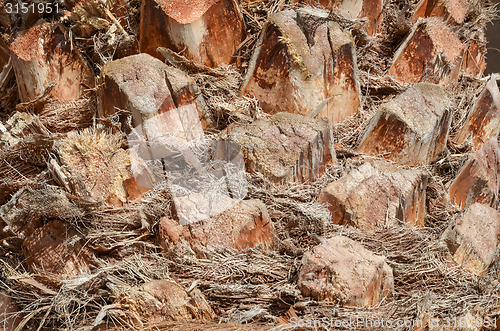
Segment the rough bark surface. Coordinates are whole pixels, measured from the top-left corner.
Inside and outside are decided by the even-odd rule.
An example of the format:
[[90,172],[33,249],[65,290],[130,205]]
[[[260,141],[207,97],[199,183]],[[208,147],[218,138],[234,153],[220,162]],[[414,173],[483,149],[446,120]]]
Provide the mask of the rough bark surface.
[[128,293],[118,300],[119,304],[128,306],[130,310],[130,316],[126,317],[132,320],[145,320],[150,323],[157,323],[167,321],[189,321],[193,319],[208,321],[215,319],[216,315],[199,289],[196,288],[188,293],[181,285],[171,280],[153,280],[133,289],[131,293]]
[[386,262],[386,258],[375,254],[349,238],[341,236],[336,236],[315,247],[311,251],[304,254],[299,272],[299,287],[304,295],[320,300],[339,302],[349,306],[374,306],[386,297],[392,295],[394,288],[393,272],[391,268]]
[[19,314],[19,308],[15,304],[8,294],[4,291],[0,291],[0,330],[5,331],[15,330],[17,326],[21,323],[22,320]]
[[191,60],[210,67],[216,67],[230,63],[236,49],[245,37],[245,25],[237,2],[233,0],[205,1],[194,1],[178,0],[174,1],[160,0],[143,0],[142,5],[142,10],[140,30],[140,52],[147,53],[160,59],[163,58],[157,50],[158,46],[169,48]]
[[439,18],[429,18],[425,19],[420,19],[416,22],[412,31],[405,41],[397,51],[388,74],[405,83],[416,83],[423,81],[444,85],[457,81],[461,66],[464,47],[457,34],[453,31]]
[[421,0],[417,6],[413,18],[415,20],[421,17],[440,17],[446,20],[448,24],[462,24],[465,20],[468,13],[471,8],[471,1],[467,0]]
[[9,47],[7,43],[0,37],[0,89],[1,89],[5,88],[13,72],[12,65],[12,63],[10,57]]
[[261,245],[265,248],[270,248],[273,242],[274,230],[265,205],[260,200],[244,200],[235,205],[235,206],[219,215],[210,218],[204,221],[184,226],[180,225],[178,221],[166,218],[162,218],[160,222],[160,244],[165,250],[181,241],[184,241],[193,246],[198,245],[202,245],[206,247],[232,247],[238,249],[252,248]]
[[483,75],[487,65],[486,60],[486,47],[484,46],[486,43],[486,38],[483,33],[478,36],[479,41],[474,39],[465,47],[461,70],[470,75],[478,78]]
[[[62,141],[58,147],[59,161],[52,161],[52,170],[55,176],[66,189],[70,193],[94,202],[107,202],[113,205],[119,206],[138,198],[144,193],[150,190],[153,185],[139,186],[131,169],[141,161],[139,157],[131,158],[129,153],[120,147],[121,138],[102,132],[94,132],[89,129],[78,134],[71,133]],[[152,183],[155,178],[151,178]]]
[[5,227],[0,232],[3,238],[5,235],[4,243],[8,243],[10,247],[19,247],[23,240],[31,235],[35,230],[43,225],[44,219],[69,218],[83,217],[83,214],[76,206],[72,204],[62,190],[58,189],[48,189],[36,190],[26,187],[14,194],[9,201],[0,207],[0,223],[4,223]]
[[374,117],[369,121],[359,147],[359,151],[372,155],[377,155],[402,164],[415,165],[428,164],[434,161],[446,147],[451,118],[450,103],[444,91],[436,85],[427,83],[420,83],[410,88],[394,99],[384,104]]
[[320,117],[325,117],[332,122],[337,123],[354,114],[361,104],[355,52],[352,37],[341,29],[337,23],[327,20],[328,12],[320,10],[300,9],[296,11],[285,11],[272,15],[264,28],[253,55],[241,90],[241,94],[254,96],[259,100],[263,110],[269,113],[287,112],[304,115],[313,113]]
[[500,151],[497,140],[494,138],[485,144],[481,150],[475,152],[461,170],[455,179],[451,184],[449,191],[450,201],[462,209],[466,209],[472,204],[477,202],[492,206],[494,208],[498,207],[499,200],[498,195],[500,184]]
[[483,144],[493,138],[497,138],[500,132],[500,91],[496,82],[496,76],[493,75],[483,91],[476,101],[464,125],[458,133],[454,140],[458,144],[462,144],[467,138],[471,137],[474,149],[477,150],[481,148]]
[[74,230],[69,228],[66,223],[59,221],[52,221],[34,231],[32,235],[25,240],[23,244],[23,252],[31,272],[39,273],[48,277],[53,277],[57,279],[64,279],[84,273],[90,272],[90,266],[94,258],[93,252],[85,244],[84,238]]
[[333,136],[332,125],[324,119],[318,120],[287,113],[279,113],[268,119],[259,120],[249,125],[236,125],[229,128],[228,140],[240,146],[244,155],[247,172],[260,172],[275,181],[293,180],[301,182],[313,180],[321,175],[327,166],[336,162],[335,151],[333,145]]
[[[130,110],[132,127],[145,126],[151,126],[150,134],[174,133],[177,129],[186,133],[193,130],[191,135],[198,136],[202,134],[201,129],[207,127],[213,123],[206,109],[203,97],[198,94],[198,90],[194,81],[180,70],[169,66],[147,54],[138,54],[114,61],[105,65],[102,71],[103,75],[104,87],[100,95],[100,109],[102,116],[110,116],[121,110]],[[124,129],[130,132],[131,128],[127,127],[129,119],[122,116],[122,122]],[[179,119],[179,111],[190,108],[182,113],[192,117]]]
[[446,243],[454,261],[468,271],[480,276],[484,274],[495,259],[496,250],[500,233],[500,213],[494,209],[479,203],[473,203],[465,212],[462,216],[457,218],[453,224],[443,235],[443,239]]
[[379,162],[372,164],[366,163],[334,182],[323,188],[318,201],[328,206],[332,216],[331,220],[333,224],[346,225],[351,225],[366,231],[374,231],[378,228],[392,224],[394,217],[410,225],[420,227],[424,226],[425,214],[425,204],[427,181],[427,175],[420,171],[412,169],[399,169],[395,166],[384,162]]
[[50,88],[50,96],[60,101],[71,101],[79,99],[87,94],[87,90],[94,87],[94,76],[88,64],[78,50],[71,50],[71,42],[67,36],[67,32],[58,25],[46,23],[31,28],[16,39],[11,45],[12,62],[18,84],[19,95],[22,102],[29,102],[40,96]]
[[0,0],[0,330],[201,330],[220,331],[296,329],[395,329],[433,330],[456,321],[458,329],[491,330],[500,319],[500,222],[499,218],[500,158],[500,93],[498,76],[484,77],[485,57],[494,62],[497,52],[484,38],[500,8],[488,0]]

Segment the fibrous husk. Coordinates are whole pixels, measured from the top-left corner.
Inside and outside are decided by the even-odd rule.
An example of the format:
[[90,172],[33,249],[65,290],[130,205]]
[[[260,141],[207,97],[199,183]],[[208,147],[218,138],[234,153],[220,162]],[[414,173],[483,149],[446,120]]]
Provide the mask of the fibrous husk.
[[[126,181],[133,177],[131,169],[131,160],[128,152],[121,148],[123,137],[119,134],[111,134],[100,128],[95,129],[85,129],[80,132],[74,131],[70,132],[65,138],[60,140],[57,145],[58,159],[52,159],[50,163],[53,176],[68,192],[81,198],[96,202],[102,202],[107,201],[111,203],[115,200],[122,203],[134,198],[127,189]],[[131,188],[136,186],[131,184]]]

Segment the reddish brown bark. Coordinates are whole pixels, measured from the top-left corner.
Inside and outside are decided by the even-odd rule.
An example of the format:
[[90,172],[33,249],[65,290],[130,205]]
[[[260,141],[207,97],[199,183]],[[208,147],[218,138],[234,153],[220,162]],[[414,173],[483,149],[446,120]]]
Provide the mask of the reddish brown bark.
[[461,68],[465,73],[475,77],[481,77],[483,74],[487,66],[485,52],[486,54],[486,43],[483,36],[483,40],[479,41],[473,40],[468,44],[464,51],[463,61]]
[[188,292],[179,284],[171,280],[160,279],[147,282],[142,285],[132,289],[129,293],[123,293],[118,299],[118,304],[129,307],[127,315],[124,319],[134,323],[141,321],[145,323],[158,323],[166,321],[190,321],[194,319],[201,321],[209,321],[215,319],[216,315],[199,289],[195,288]]
[[22,321],[21,315],[19,313],[19,309],[6,291],[2,290],[0,293],[0,330],[7,331],[11,330],[15,330]]
[[328,12],[319,10],[301,9],[295,11],[288,10],[272,15],[266,24],[254,52],[240,94],[253,96],[258,99],[264,111],[273,114],[280,112],[287,112],[304,115],[314,114],[336,123],[354,114],[360,105],[360,96],[355,53],[352,38],[335,23],[327,20]]
[[76,231],[71,229],[64,223],[60,221],[51,221],[42,227],[37,229],[31,236],[27,238],[23,244],[23,252],[29,267],[32,272],[59,279],[65,279],[90,271],[90,266],[93,260],[93,253],[89,248],[85,246],[85,240]]
[[372,155],[376,155],[404,164],[412,165],[427,164],[433,162],[446,147],[447,140],[451,119],[450,103],[444,91],[437,85],[425,83],[418,83],[394,99],[384,104],[374,117],[369,121],[359,147],[359,151]]
[[[187,131],[200,128],[200,132],[194,132],[195,136],[201,134],[201,129],[212,125],[212,120],[204,106],[204,102],[198,94],[194,80],[181,71],[169,66],[157,59],[147,54],[138,54],[111,62],[102,67],[104,86],[100,93],[100,112],[103,117],[111,116],[121,109],[131,111],[133,128],[142,125],[147,121],[159,121],[158,125],[168,131],[175,127],[183,128]],[[172,117],[168,113],[184,106],[192,106],[194,111],[188,113],[193,117],[183,122],[172,113]],[[128,120],[125,116],[121,116],[126,131],[131,129],[126,127]],[[159,123],[165,120],[169,123]]]
[[454,140],[455,143],[460,144],[464,143],[467,138],[471,137],[474,149],[477,150],[481,148],[485,142],[489,141],[492,138],[498,137],[500,130],[500,91],[496,82],[495,76],[493,76],[487,84],[485,88],[476,101],[464,125],[458,133]]
[[11,44],[12,62],[16,77],[21,101],[26,102],[31,101],[42,94],[53,84],[50,96],[62,102],[77,100],[89,94],[88,90],[94,86],[94,76],[88,64],[77,49],[72,49],[71,42],[67,37],[65,29],[59,25],[47,23],[30,28]]
[[467,14],[469,10],[469,2],[466,0],[423,0],[419,2],[419,3],[415,12],[413,16],[413,20],[416,20],[421,17],[439,17],[445,19],[447,23],[456,24],[462,24],[466,18]]
[[200,0],[195,2],[184,0],[169,1],[165,0],[143,0],[141,10],[142,10],[140,30],[140,50],[160,59],[164,59],[157,51],[157,47],[165,47],[179,53],[189,59],[201,64],[211,67],[216,67],[230,63],[236,49],[245,37],[245,28],[243,18],[236,0]]
[[13,70],[12,65],[8,44],[0,37],[0,90],[6,86],[13,74]]
[[390,75],[406,83],[417,83],[421,81],[425,81],[443,85],[456,81],[459,75],[464,47],[457,35],[439,18],[429,18],[418,20],[409,36],[397,51],[392,65],[389,71]]
[[302,262],[298,277],[298,285],[303,295],[312,297],[317,300],[339,302],[344,305],[367,307],[376,305],[385,298],[392,295],[394,288],[394,282],[392,269],[386,262],[386,258],[375,254],[365,248],[359,243],[343,236],[335,236],[313,248],[311,252],[305,253]]
[[454,261],[468,271],[479,276],[483,275],[494,260],[500,232],[500,213],[493,208],[477,203],[469,207],[464,214],[456,218],[451,227],[444,232],[443,238],[446,243]]
[[244,200],[221,214],[203,221],[184,226],[180,225],[178,221],[164,218],[160,222],[160,244],[166,250],[173,245],[175,245],[182,240],[187,242],[191,245],[201,245],[209,247],[232,247],[238,249],[252,248],[260,244],[265,248],[270,248],[273,242],[274,230],[266,208],[264,204],[257,200]]
[[248,172],[261,172],[272,180],[277,182],[291,180],[301,182],[310,181],[322,175],[327,166],[336,162],[335,151],[333,145],[333,126],[327,121],[308,118],[298,115],[286,113],[279,113],[270,118],[256,121],[250,125],[236,125],[229,128],[228,140],[240,146],[245,158],[246,168]]

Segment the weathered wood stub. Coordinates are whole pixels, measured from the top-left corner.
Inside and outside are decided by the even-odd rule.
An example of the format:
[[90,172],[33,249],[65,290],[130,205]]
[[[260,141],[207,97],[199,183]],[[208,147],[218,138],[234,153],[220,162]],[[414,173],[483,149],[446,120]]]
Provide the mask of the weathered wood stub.
[[498,192],[500,185],[500,150],[496,138],[493,138],[483,146],[481,150],[476,151],[470,158],[460,171],[460,172],[451,184],[449,191],[450,201],[463,209],[465,209],[472,204],[477,202],[492,206],[495,209],[498,205],[499,201]]
[[387,162],[377,162],[372,164],[366,163],[339,179],[324,187],[319,196],[319,202],[326,205],[331,213],[331,220],[333,224],[346,225],[351,225],[366,231],[375,231],[378,227],[382,227],[392,223],[395,218],[405,222],[409,225],[420,227],[424,226],[425,216],[425,204],[427,181],[427,175],[421,171],[414,169],[401,169]]
[[413,165],[429,164],[434,161],[446,147],[451,118],[450,103],[444,91],[437,85],[426,83],[419,83],[408,89],[394,99],[384,104],[381,108],[368,123],[359,147],[359,151],[367,154],[381,156],[385,158],[402,164]]
[[383,18],[383,10],[384,0],[364,0],[360,1],[356,0],[302,0],[292,0],[293,3],[300,3],[315,6],[320,5],[326,9],[335,12],[348,19],[364,18],[364,17],[368,18],[368,22],[365,27],[368,34],[372,35],[377,32],[378,27]]
[[313,180],[321,175],[327,166],[336,162],[336,158],[333,143],[333,132],[332,124],[323,119],[313,119],[294,114],[284,113],[279,113],[268,119],[258,120],[249,125],[235,125],[229,128],[228,140],[240,146],[244,156],[247,172],[261,172],[269,178],[277,182],[289,180],[293,180],[301,182]]
[[472,39],[468,44],[464,50],[464,54],[462,62],[462,69],[465,73],[474,77],[479,78],[483,75],[487,65],[486,60],[486,38],[483,33],[476,38],[479,40]]
[[492,138],[498,137],[500,130],[500,92],[496,80],[497,75],[492,75],[492,76],[485,88],[476,101],[464,125],[455,137],[454,142],[457,144],[463,144],[470,136],[472,141],[474,150],[477,150],[481,148],[485,142],[489,141]]
[[77,100],[87,95],[94,84],[94,75],[86,61],[77,49],[72,49],[71,43],[64,28],[57,24],[45,23],[31,28],[16,39],[11,45],[12,62],[15,73],[19,91],[19,95],[22,102],[29,102],[40,96],[53,85],[49,95],[60,102]]
[[440,17],[446,20],[447,24],[462,24],[465,20],[470,9],[471,1],[467,0],[422,0],[418,3],[417,8],[412,16],[413,20],[417,20],[418,18],[429,17]]
[[[161,61],[147,54],[142,53],[107,63],[102,70],[104,86],[100,92],[100,113],[104,118],[123,110],[131,111],[131,121],[132,127],[137,127],[149,121],[150,125],[157,124],[158,135],[164,129],[170,132],[172,127],[178,127],[184,131],[197,130],[193,134],[198,135],[202,133],[198,128],[206,128],[212,124],[212,120],[205,107],[203,97],[197,93],[197,87],[194,80],[178,69],[167,65]],[[175,110],[186,106],[195,111],[187,111],[183,113],[192,117],[180,119]],[[130,131],[131,127],[127,127],[129,120],[125,115],[121,118],[125,131]],[[172,114],[165,114],[172,111]]]
[[34,233],[23,242],[23,252],[31,272],[38,273],[50,277],[54,277],[58,279],[66,279],[90,271],[90,266],[94,258],[92,250],[85,245],[85,239],[76,231],[70,228],[66,223],[56,220],[48,223],[34,231]]
[[6,5],[4,0],[1,4],[0,2],[0,26],[1,26],[6,29],[11,27],[11,22],[10,15],[7,13],[6,8],[7,10]]
[[178,221],[166,218],[162,218],[159,225],[160,245],[166,250],[182,241],[186,242],[192,246],[201,245],[212,248],[231,247],[231,248],[240,249],[252,248],[261,244],[264,248],[269,248],[273,245],[274,229],[266,207],[260,200],[243,200],[230,209],[227,210],[220,214],[203,221],[183,226]]
[[355,50],[351,36],[340,28],[338,24],[328,20],[328,12],[322,10],[302,8],[296,11],[288,10],[273,14],[265,25],[251,59],[241,90],[241,94],[257,97],[264,111],[273,114],[280,112],[287,112],[306,115],[319,111],[318,117],[325,117],[332,122],[336,123],[355,113],[360,105],[360,89],[358,80]]
[[343,305],[369,307],[377,304],[386,297],[391,296],[394,290],[394,282],[392,269],[387,263],[385,257],[377,255],[366,249],[359,243],[343,236],[335,236],[315,247],[311,251],[304,254],[298,277],[298,285],[303,295],[312,297],[317,300],[339,302]]
[[[417,6],[417,8],[412,17],[412,21],[416,21],[418,18],[431,17],[441,17],[448,25],[459,25],[463,24],[470,12],[473,4],[470,0],[421,0]],[[484,72],[486,68],[486,38],[483,30],[476,30],[473,36],[469,36],[467,44],[464,49],[463,58],[461,68],[464,72],[475,77],[480,77]]]
[[34,231],[42,226],[45,219],[55,219],[65,217],[72,219],[84,216],[82,212],[73,204],[69,200],[62,190],[50,188],[35,190],[28,187],[24,187],[13,195],[7,203],[3,204],[0,208],[0,232],[1,244],[5,247],[16,247],[18,250],[26,238],[32,235]]
[[411,32],[405,41],[396,52],[393,62],[389,71],[390,75],[406,83],[416,83],[423,81],[444,85],[457,81],[461,66],[464,46],[455,32],[452,31],[441,18],[431,17],[432,18],[419,19],[415,24]]
[[245,24],[237,2],[233,0],[200,0],[196,1],[182,0],[143,0],[141,10],[140,37],[140,51],[162,59],[161,55],[157,51],[157,47],[165,47],[179,53],[192,61],[211,67],[216,67],[230,63],[237,48],[245,36]]
[[443,234],[443,239],[447,245],[454,261],[468,271],[479,276],[483,275],[494,260],[500,232],[500,213],[491,207],[478,203],[474,203],[466,210],[464,214],[456,218],[450,227]]
[[[106,202],[113,205],[118,206],[139,198],[153,187],[154,179],[153,175],[143,179],[147,172],[141,177],[143,186],[139,185],[136,180],[140,173],[134,174],[132,170],[133,166],[137,167],[141,163],[141,159],[137,155],[133,160],[127,151],[121,148],[121,137],[107,133],[103,131],[84,130],[80,132],[71,131],[65,139],[61,140],[58,146],[58,163],[54,159],[51,163],[51,169],[55,178],[70,194],[96,202]],[[143,185],[145,181],[150,185]]]
[[171,280],[162,279],[147,282],[142,285],[132,289],[129,293],[125,293],[118,298],[117,302],[119,306],[125,306],[129,308],[128,315],[123,319],[136,322],[140,321],[146,325],[152,325],[149,323],[158,323],[168,321],[191,321],[194,319],[202,321],[209,321],[215,319],[216,315],[200,290],[196,288],[192,289],[188,292],[183,286]]

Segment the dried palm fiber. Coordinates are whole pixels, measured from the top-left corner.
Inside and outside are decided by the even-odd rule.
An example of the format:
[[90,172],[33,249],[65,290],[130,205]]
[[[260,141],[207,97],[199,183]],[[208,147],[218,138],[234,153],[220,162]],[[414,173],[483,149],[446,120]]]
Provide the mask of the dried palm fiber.
[[3,202],[13,193],[24,186],[36,187],[48,179],[46,171],[46,162],[49,152],[52,148],[55,137],[51,136],[36,116],[31,116],[24,113],[15,113],[9,120],[0,126],[0,201]]
[[[113,306],[116,296],[153,279],[177,279],[185,288],[198,287],[206,294],[211,305],[221,316],[221,325],[175,322],[146,326],[152,329],[172,329],[203,330],[239,328],[225,322],[245,322],[272,325],[292,307],[301,318],[331,317],[338,320],[358,316],[374,319],[390,316],[395,319],[460,316],[467,310],[480,317],[494,317],[499,315],[499,285],[496,279],[500,265],[495,263],[483,278],[477,278],[448,263],[447,254],[438,241],[443,229],[457,212],[448,206],[443,199],[445,188],[467,158],[469,147],[448,145],[451,151],[426,169],[430,172],[427,228],[420,232],[400,225],[368,234],[353,228],[329,226],[325,207],[315,203],[320,188],[370,159],[354,152],[363,122],[385,102],[407,88],[383,76],[390,63],[392,54],[411,27],[407,20],[418,1],[389,1],[383,24],[386,29],[373,39],[352,32],[356,37],[364,106],[359,116],[336,128],[336,141],[344,146],[337,150],[339,164],[331,168],[317,181],[302,185],[288,184],[277,186],[257,174],[249,176],[249,198],[260,198],[268,207],[281,246],[277,252],[219,250],[211,251],[199,246],[191,251],[184,245],[162,254],[155,240],[156,223],[161,216],[171,216],[171,195],[166,183],[160,184],[142,199],[121,208],[84,203],[78,199],[73,200],[84,209],[83,215],[64,219],[83,233],[100,258],[93,273],[55,284],[24,270],[22,259],[13,251],[0,246],[1,273],[0,287],[7,290],[21,309],[26,325],[35,328],[75,329],[81,326],[92,326],[97,319],[106,328],[124,328],[122,317],[128,312],[121,307]],[[372,309],[349,307],[303,298],[297,288],[295,278],[302,252],[318,244],[321,236],[328,237],[340,233],[360,242],[368,249],[386,255],[395,272],[396,295],[393,300]],[[258,103],[252,100],[248,111],[238,112],[241,100],[235,99],[242,74],[229,67],[217,72],[183,68],[194,76],[208,98],[211,111],[219,115],[219,129],[234,121],[251,121],[259,116]],[[446,90],[455,103],[452,136],[459,128],[483,81],[463,76],[460,81]],[[241,3],[255,37],[272,8],[284,8],[284,1],[247,1]],[[473,25],[460,29],[461,36],[475,35]],[[287,242],[297,246],[295,250],[282,249]],[[486,8],[490,3],[485,1],[477,7]],[[253,38],[246,41],[251,52]],[[92,42],[87,54],[95,52]],[[103,63],[97,56],[96,67]],[[217,83],[227,87],[219,90]]]
[[221,66],[214,69],[195,63],[176,53],[161,46],[158,50],[165,58],[167,62],[191,75],[200,89],[205,100],[208,100],[207,105],[215,120],[217,129],[224,129],[228,124],[237,121],[249,122],[256,118],[263,116],[260,108],[256,100],[244,97],[239,97],[239,89],[243,78],[241,72],[231,65],[227,66]]
[[77,100],[65,101],[56,100],[50,97],[50,93],[55,85],[51,83],[41,95],[30,101],[21,103],[16,106],[17,112],[24,112],[37,117],[46,130],[53,133],[64,133],[69,131],[88,127],[92,124],[92,120],[96,112],[95,97],[91,93],[87,96]]
[[28,186],[24,187],[15,193],[7,203],[3,204],[0,208],[0,223],[4,224],[2,231],[2,237],[6,237],[3,242],[4,245],[19,248],[18,244],[23,242],[24,239],[32,234],[34,230],[43,225],[43,222],[48,219],[59,219],[72,220],[77,219],[83,216],[83,211],[72,203],[61,189],[57,187],[46,185],[40,183],[35,189]]
[[70,193],[76,196],[88,199],[95,202],[104,202],[112,195],[116,196],[120,201],[126,201],[127,195],[123,182],[132,176],[128,169],[130,165],[130,159],[128,153],[121,148],[122,136],[118,134],[111,134],[102,128],[99,127],[80,131],[71,131],[65,138],[58,141],[57,146],[57,158],[51,162],[51,170],[58,183]]

